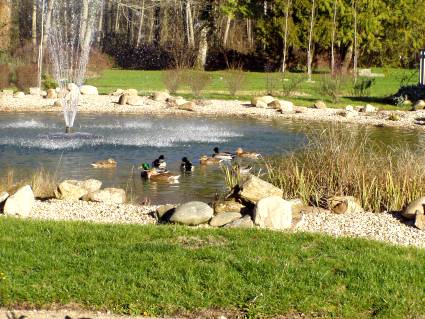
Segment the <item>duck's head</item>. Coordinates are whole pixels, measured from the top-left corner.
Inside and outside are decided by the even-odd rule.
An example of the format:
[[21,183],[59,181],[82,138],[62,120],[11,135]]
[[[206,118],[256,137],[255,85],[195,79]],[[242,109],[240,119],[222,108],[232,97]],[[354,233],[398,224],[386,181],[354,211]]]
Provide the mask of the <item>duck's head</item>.
[[187,157],[183,157],[182,160],[183,163],[187,163],[188,162],[188,158]]
[[219,153],[219,149],[220,148],[216,147],[212,150],[217,154]]
[[107,160],[108,163],[115,164],[116,162],[114,159],[110,158]]
[[242,154],[244,152],[242,148],[240,147],[239,146],[236,150],[236,154]]
[[165,156],[163,155],[161,155],[157,158],[160,160],[164,160],[165,158]]

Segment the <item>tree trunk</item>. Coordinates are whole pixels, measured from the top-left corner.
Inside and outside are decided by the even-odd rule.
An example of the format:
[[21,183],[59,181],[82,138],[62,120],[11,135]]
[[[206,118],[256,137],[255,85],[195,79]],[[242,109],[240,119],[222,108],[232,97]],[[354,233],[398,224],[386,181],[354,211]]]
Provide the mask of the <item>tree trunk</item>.
[[31,32],[32,40],[32,44],[35,51],[37,44],[37,0],[33,0],[32,13],[32,28]]
[[[81,14],[80,29],[80,45],[84,45],[85,41],[85,38],[87,33],[89,9],[89,5],[88,0],[83,0],[83,5]],[[60,0],[58,1],[62,1],[64,0]]]
[[142,30],[144,22],[145,10],[145,0],[142,0],[142,4],[140,16],[139,23],[138,34],[137,36],[136,47],[139,47],[140,45],[141,40],[142,36]]
[[331,51],[331,73],[333,77],[335,74],[335,54],[334,49],[335,43],[336,25],[337,6],[337,0],[334,0],[334,5],[333,24],[332,34]]
[[342,69],[343,69],[345,73],[348,73],[350,66],[353,54],[353,47],[351,44],[348,48],[343,61],[342,65]]
[[192,16],[190,0],[187,0],[186,5],[186,15],[187,31],[188,43],[191,48],[194,48],[195,46],[194,32],[193,25],[193,20]]
[[10,35],[11,29],[11,0],[0,0],[0,51],[7,50],[8,50],[10,46],[11,34]]
[[205,70],[207,56],[208,48],[207,36],[208,32],[206,27],[204,27],[201,31],[199,44],[199,48],[197,60],[197,68],[200,69]]
[[283,54],[282,69],[282,73],[285,73],[286,68],[287,44],[288,27],[289,11],[291,3],[291,0],[288,0],[287,3],[285,13],[285,24],[284,39]]
[[231,17],[229,14],[227,17],[225,30],[223,40],[223,47],[226,47],[228,39],[229,32],[232,18]]
[[308,45],[307,60],[307,64],[308,80],[311,81],[312,79],[312,58],[313,60],[312,51],[312,39],[314,23],[315,11],[315,0],[312,0],[311,17],[310,23],[309,38]]
[[103,32],[103,26],[104,20],[103,22],[104,16],[104,3],[101,4],[101,5],[99,21],[98,26],[97,33],[97,37],[96,41],[98,46],[102,45],[101,44]]
[[358,70],[357,71],[358,63],[358,49],[357,30],[357,7],[356,2],[357,1],[353,0],[354,20],[354,55],[353,68],[354,76],[355,80],[357,80],[357,76]]

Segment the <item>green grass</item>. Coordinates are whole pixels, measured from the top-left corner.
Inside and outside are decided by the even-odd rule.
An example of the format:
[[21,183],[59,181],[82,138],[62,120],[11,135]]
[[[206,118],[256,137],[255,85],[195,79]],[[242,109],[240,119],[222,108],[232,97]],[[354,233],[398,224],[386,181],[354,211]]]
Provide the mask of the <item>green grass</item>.
[[[330,101],[326,101],[329,106],[334,107],[344,107],[349,104],[354,105],[364,105],[369,102],[386,109],[397,109],[396,107],[384,103],[382,99],[396,93],[401,84],[401,79],[406,75],[409,79],[408,83],[413,84],[417,82],[417,70],[393,69],[382,69],[376,68],[372,72],[385,74],[385,77],[378,77],[368,97],[358,99],[349,97],[351,94],[351,82],[347,81],[343,87],[343,96],[337,104]],[[165,89],[162,79],[162,71],[151,71],[119,70],[106,70],[100,78],[90,79],[87,83],[97,86],[101,93],[106,94],[111,92],[118,88],[135,88],[142,94],[147,94],[151,92]],[[246,82],[238,96],[231,96],[228,92],[223,76],[225,71],[218,71],[216,72],[209,72],[213,79],[212,83],[209,85],[203,95],[204,98],[225,99],[244,99],[249,100],[251,96],[265,94],[267,91],[267,78],[271,83],[275,83],[277,91],[281,90],[280,84],[276,84],[280,74],[278,73],[270,73],[248,72]],[[297,96],[289,98],[297,105],[304,106],[311,106],[314,101],[322,99],[326,100],[326,97],[321,96],[317,89],[320,85],[321,79],[323,72],[319,72],[313,75],[314,83],[303,82],[301,86],[297,91],[308,95],[304,96]],[[193,97],[188,87],[182,87],[178,94],[188,97]],[[301,75],[296,73],[287,73],[286,77],[290,79]]]
[[310,234],[294,234],[255,230],[195,229],[173,226],[101,225],[81,223],[34,221],[0,218],[0,273],[0,307],[44,307],[73,304],[83,308],[109,310],[117,313],[161,315],[192,312],[202,309],[222,309],[241,313],[247,318],[265,317],[300,312],[313,316],[340,318],[421,318],[425,313],[425,250],[397,247],[359,239],[335,239],[330,237]]

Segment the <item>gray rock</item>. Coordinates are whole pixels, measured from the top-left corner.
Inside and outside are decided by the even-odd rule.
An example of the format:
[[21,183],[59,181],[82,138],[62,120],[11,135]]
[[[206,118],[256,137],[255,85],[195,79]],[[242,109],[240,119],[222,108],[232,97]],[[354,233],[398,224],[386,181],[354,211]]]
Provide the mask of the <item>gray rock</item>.
[[280,112],[292,112],[294,109],[294,104],[290,101],[280,101],[281,106],[280,110],[282,111]]
[[245,206],[242,204],[238,202],[234,201],[223,201],[221,202],[216,202],[214,205],[214,210],[215,214],[219,214],[233,212],[240,213],[241,211]]
[[159,92],[155,92],[153,96],[153,100],[159,102],[165,102],[169,97],[170,99],[170,94],[166,91],[163,91]]
[[364,210],[361,206],[360,204],[355,197],[351,196],[333,196],[335,197],[331,197],[328,201],[328,205],[331,212],[336,214],[355,213],[360,213],[364,212]]
[[59,184],[57,189],[55,190],[55,194],[56,198],[63,200],[72,201],[76,201],[80,199],[89,193],[80,183],[80,181],[74,180],[65,180]]
[[306,206],[301,199],[290,199],[289,202],[291,206],[292,214],[293,217],[297,217],[300,216],[301,212]]
[[415,226],[419,229],[425,231],[425,214],[421,213],[418,212],[415,217]]
[[33,206],[35,202],[35,198],[32,190],[30,186],[27,185],[17,190],[18,191],[7,199],[4,208],[4,214],[7,215],[19,216],[24,217],[28,217],[30,214]]
[[292,206],[290,202],[285,200],[280,197],[276,196],[272,196],[270,197],[264,198],[258,201],[254,213],[254,224],[258,225],[261,228],[266,228],[280,230],[287,229],[291,227],[292,223]]
[[360,110],[360,112],[369,113],[376,112],[376,108],[373,106],[369,104],[368,104]]
[[8,193],[4,191],[5,192],[1,192],[0,195],[0,204],[1,204],[6,201],[6,200],[9,196],[9,193]]
[[420,197],[409,204],[402,213],[403,216],[408,219],[412,220],[416,218],[417,213],[422,214],[424,214],[425,197]]
[[326,106],[325,102],[321,101],[316,101],[313,106],[313,108],[320,109],[326,109],[327,106]]
[[271,102],[268,105],[268,107],[273,109],[280,110],[281,110],[282,106],[281,102],[279,100],[275,100]]
[[91,194],[90,195],[90,200],[94,202],[111,203],[118,204],[122,204],[126,202],[126,193],[124,189],[112,188],[104,188],[106,189],[99,190]]
[[205,203],[196,201],[192,201],[178,206],[173,214],[170,219],[171,222],[187,225],[193,225],[193,226],[205,223],[211,219],[213,215],[213,209]]
[[226,212],[228,213],[223,213],[215,216],[211,219],[210,224],[211,226],[216,227],[220,227],[227,224],[239,219],[243,217],[242,216],[240,213],[234,212]]
[[143,104],[143,99],[141,97],[137,96],[128,96],[126,103],[131,106],[142,106]]
[[232,222],[225,225],[224,227],[227,228],[251,228],[255,225],[254,224],[250,216],[249,215],[245,215],[245,216]]
[[251,174],[242,184],[240,187],[241,189],[239,195],[241,198],[249,202],[256,204],[260,199],[272,196],[276,196],[281,197],[283,196],[283,191],[271,184]]
[[258,108],[268,108],[268,104],[261,100],[258,100],[255,106]]
[[83,95],[98,95],[98,89],[96,87],[89,85],[83,85],[80,89],[80,93]]

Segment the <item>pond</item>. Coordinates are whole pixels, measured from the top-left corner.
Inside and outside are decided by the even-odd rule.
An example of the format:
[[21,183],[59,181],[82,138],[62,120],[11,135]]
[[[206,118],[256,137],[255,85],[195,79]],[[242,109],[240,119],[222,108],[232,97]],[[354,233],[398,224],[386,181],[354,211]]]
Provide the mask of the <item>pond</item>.
[[[125,188],[137,202],[164,203],[176,203],[192,200],[211,201],[216,194],[224,189],[223,173],[219,167],[202,167],[197,165],[195,171],[189,174],[182,174],[178,184],[156,183],[141,179],[139,167],[142,162],[150,163],[161,154],[165,155],[169,171],[181,174],[179,166],[182,156],[188,157],[194,164],[198,164],[199,157],[204,154],[211,155],[215,146],[224,151],[234,152],[237,147],[259,152],[265,156],[280,154],[303,147],[308,133],[316,129],[322,129],[331,125],[283,120],[259,120],[235,118],[192,117],[150,117],[143,115],[100,115],[78,114],[75,131],[94,134],[97,138],[81,139],[49,139],[48,135],[64,131],[62,114],[25,113],[21,114],[0,113],[0,172],[2,176],[8,169],[13,168],[18,179],[40,167],[44,168],[57,175],[58,180],[95,178],[102,181],[104,187],[118,187]],[[372,139],[388,144],[407,144],[415,148],[423,147],[425,134],[421,132],[395,129],[354,126],[347,126],[346,130],[368,130]],[[116,169],[97,169],[90,166],[93,161],[112,158],[119,162]]]

